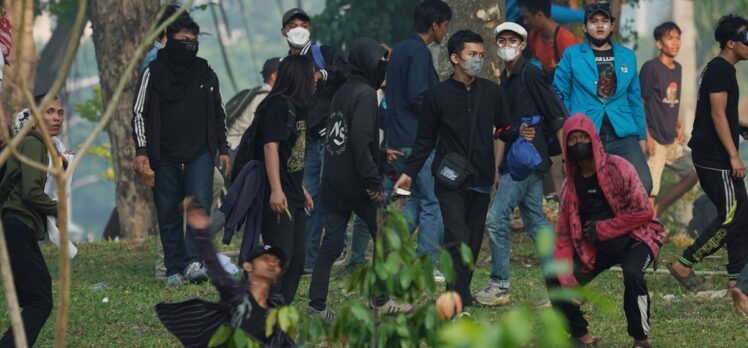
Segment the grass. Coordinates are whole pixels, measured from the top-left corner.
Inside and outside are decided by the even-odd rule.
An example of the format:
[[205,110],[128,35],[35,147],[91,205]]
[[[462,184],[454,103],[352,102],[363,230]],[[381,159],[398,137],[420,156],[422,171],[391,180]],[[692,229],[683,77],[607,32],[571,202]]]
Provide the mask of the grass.
[[[154,263],[158,246],[156,238],[151,238],[143,245],[136,245],[126,242],[101,242],[79,245],[79,252],[72,265],[73,276],[68,339],[68,347],[178,347],[179,343],[161,325],[154,311],[154,305],[161,301],[179,301],[197,296],[215,300],[216,294],[209,284],[184,286],[167,291],[163,282],[154,279]],[[651,339],[655,347],[743,347],[748,341],[748,320],[733,313],[730,297],[707,300],[685,294],[667,274],[649,274],[647,278],[652,294],[652,328]],[[512,307],[520,304],[531,305],[543,297],[545,291],[531,243],[524,233],[513,235],[514,245],[512,260],[512,301],[510,306],[489,308],[477,307],[469,309],[475,318],[497,323],[502,314]],[[591,332],[604,339],[603,347],[630,347],[622,305],[623,284],[620,272],[609,271],[604,273],[590,285],[595,291],[611,300],[615,305],[614,312],[607,313],[590,304],[585,305]],[[340,308],[351,302],[365,303],[363,298],[356,295],[346,298],[342,294],[343,279],[334,279],[330,289],[329,305],[333,309]],[[472,287],[477,290],[487,282],[490,266],[488,262],[487,241],[485,241]],[[56,309],[40,335],[36,347],[48,347],[53,346]],[[305,313],[309,276],[304,276],[294,303],[301,313]],[[722,250],[716,258],[705,261],[698,269],[707,270],[722,270],[727,255]],[[45,245],[43,250],[53,277],[57,277],[57,252],[51,245]],[[663,269],[666,261],[674,260],[680,248],[669,243],[663,250],[659,263]],[[90,286],[101,282],[107,283],[109,289],[93,291]],[[0,328],[6,328],[10,325],[6,314],[0,317]],[[721,288],[726,280],[719,277],[707,278]],[[662,299],[665,294],[675,295],[675,299],[670,301]],[[0,300],[0,307],[5,308],[4,295]],[[53,283],[56,300],[58,282]]]

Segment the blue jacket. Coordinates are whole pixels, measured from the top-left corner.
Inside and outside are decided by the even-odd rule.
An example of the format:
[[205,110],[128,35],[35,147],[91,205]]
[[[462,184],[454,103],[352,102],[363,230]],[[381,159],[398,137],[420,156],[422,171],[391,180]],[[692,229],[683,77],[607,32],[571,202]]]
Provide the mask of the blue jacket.
[[620,45],[612,43],[615,60],[615,69],[617,81],[616,91],[609,99],[603,100],[597,96],[598,67],[595,61],[595,56],[588,42],[585,42],[569,47],[564,51],[563,56],[556,69],[553,85],[560,95],[570,114],[581,113],[587,115],[593,122],[598,132],[601,128],[603,117],[606,113],[617,135],[623,137],[635,135],[641,140],[646,140],[646,128],[645,115],[642,101],[635,53],[631,50]]
[[426,91],[431,87],[439,83],[439,77],[434,68],[431,52],[418,35],[413,35],[395,46],[391,54],[387,69],[386,76],[387,81],[388,111],[386,115],[385,138],[387,142],[384,147],[391,148],[410,148],[414,146],[418,127],[418,122]]

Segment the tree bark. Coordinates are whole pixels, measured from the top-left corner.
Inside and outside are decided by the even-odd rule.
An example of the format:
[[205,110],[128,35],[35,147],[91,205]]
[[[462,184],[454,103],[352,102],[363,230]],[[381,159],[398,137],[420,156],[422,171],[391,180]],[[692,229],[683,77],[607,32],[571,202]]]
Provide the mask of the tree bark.
[[[131,56],[155,19],[159,9],[159,0],[89,0],[89,14],[93,28],[93,38],[101,81],[102,95],[105,103],[110,99],[122,75]],[[156,234],[157,228],[152,192],[140,184],[131,166],[135,153],[135,146],[131,134],[132,104],[136,90],[137,76],[132,76],[118,104],[116,114],[107,127],[107,132],[110,138],[116,182],[116,209],[119,216],[119,224],[122,235],[129,239],[143,239],[149,234]]]
[[[27,5],[23,8],[23,1],[14,1],[6,2],[6,10],[12,25],[14,45],[9,56],[9,60],[10,66],[6,65],[2,91],[4,109],[7,111],[8,115],[13,115],[20,110],[21,107],[27,104],[19,87],[19,82],[21,78],[26,80],[29,88],[33,88],[34,84],[35,68],[38,61],[38,57],[33,37],[34,7],[33,9],[34,1],[26,1]],[[22,11],[25,12],[24,19],[23,31],[19,31]],[[17,67],[19,60],[23,60],[23,68],[21,72]],[[18,56],[16,47],[22,40],[23,42],[20,48],[20,56]]]
[[452,21],[450,21],[448,34],[440,45],[431,45],[434,64],[442,80],[446,79],[453,71],[452,65],[447,54],[447,42],[449,37],[458,30],[469,29],[481,35],[484,40],[486,51],[486,59],[482,76],[496,82],[500,73],[499,59],[495,52],[493,30],[498,24],[502,23],[505,17],[505,0],[477,0],[473,1],[447,0],[453,12]]

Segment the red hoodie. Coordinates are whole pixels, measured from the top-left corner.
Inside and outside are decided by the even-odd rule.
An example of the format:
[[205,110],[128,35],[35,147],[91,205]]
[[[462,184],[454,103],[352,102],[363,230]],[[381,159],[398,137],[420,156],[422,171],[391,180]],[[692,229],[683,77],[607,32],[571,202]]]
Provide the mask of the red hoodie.
[[[591,140],[596,171],[600,186],[616,217],[596,222],[596,229],[599,240],[604,241],[629,234],[635,239],[645,243],[650,249],[655,259],[666,236],[666,229],[655,217],[649,202],[649,197],[640,180],[634,166],[622,157],[605,153],[602,144],[592,121],[585,115],[578,113],[566,121],[563,130],[563,140],[573,131],[582,131],[588,134]],[[562,186],[557,235],[554,252],[554,256],[557,261],[573,266],[575,254],[581,260],[583,273],[594,269],[597,253],[595,244],[585,239],[579,212],[579,203],[573,179],[578,169],[576,161],[568,156],[566,147],[562,145],[566,177]],[[577,282],[569,266],[568,272],[559,275],[560,283],[565,286],[575,285]]]

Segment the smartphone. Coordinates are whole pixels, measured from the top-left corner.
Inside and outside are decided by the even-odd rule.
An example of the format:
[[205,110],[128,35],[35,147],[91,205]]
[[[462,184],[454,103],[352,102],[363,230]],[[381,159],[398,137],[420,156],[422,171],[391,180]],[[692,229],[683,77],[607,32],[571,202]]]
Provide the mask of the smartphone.
[[411,194],[411,192],[410,191],[399,188],[397,189],[396,189],[392,196],[393,196],[393,199],[396,200],[406,198],[410,198]]

